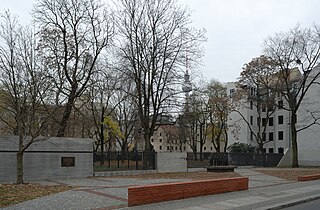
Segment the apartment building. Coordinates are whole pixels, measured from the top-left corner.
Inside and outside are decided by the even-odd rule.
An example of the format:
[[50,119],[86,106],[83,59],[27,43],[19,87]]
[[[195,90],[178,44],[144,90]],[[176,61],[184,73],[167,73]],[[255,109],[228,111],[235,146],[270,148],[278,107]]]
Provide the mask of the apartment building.
[[[228,124],[237,124],[238,129],[236,135],[229,134],[229,145],[230,145],[236,142],[244,143],[253,145],[258,146],[256,138],[257,135],[260,135],[265,142],[263,148],[265,153],[284,153],[285,149],[289,148],[290,142],[290,112],[284,109],[283,108],[285,101],[281,97],[277,97],[272,107],[258,107],[256,103],[258,103],[252,98],[248,97],[247,100],[242,100],[238,102],[237,111],[231,113]],[[227,82],[227,88],[228,94],[231,98],[235,95],[238,88],[235,82]],[[252,88],[251,94],[254,95],[256,91]],[[260,124],[260,133],[258,134],[259,130],[259,122]]]
[[[287,106],[285,99],[278,95],[274,99],[272,115],[266,116],[268,107],[261,108],[260,113],[257,112],[257,106],[255,106],[255,101],[248,97],[247,100],[242,100],[236,111],[231,113],[230,116],[229,124],[236,123],[238,126],[237,136],[229,135],[229,145],[238,142],[245,143],[257,146],[257,142],[251,132],[258,132],[258,122],[267,128],[261,134],[264,141],[263,150],[267,153],[285,153],[291,149],[291,131],[290,124],[291,112],[283,108]],[[319,83],[311,85],[300,106],[296,117],[297,123],[298,133],[298,150],[299,164],[306,165],[320,165],[320,90]],[[234,97],[239,89],[234,82],[226,83],[228,94],[231,98]],[[292,77],[299,78],[300,71],[295,70]],[[315,74],[320,71],[320,66],[318,65],[312,72]],[[254,95],[256,90],[252,87],[252,91],[248,91]],[[317,79],[318,83],[320,79]],[[293,88],[295,87],[293,83]]]

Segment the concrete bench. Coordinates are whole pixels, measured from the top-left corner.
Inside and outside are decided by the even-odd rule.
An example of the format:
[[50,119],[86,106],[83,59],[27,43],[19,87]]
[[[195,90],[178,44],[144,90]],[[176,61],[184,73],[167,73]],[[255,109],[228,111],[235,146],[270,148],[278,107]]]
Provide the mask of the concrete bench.
[[298,181],[307,181],[316,180],[320,179],[320,174],[315,174],[313,175],[308,175],[302,176],[298,176]]
[[182,199],[201,196],[209,195],[228,192],[244,190],[248,190],[248,178],[244,177],[238,177],[234,178],[229,178],[209,180],[191,181],[187,182],[167,183],[150,185],[142,186],[128,187],[128,206],[134,206],[153,203],[161,202],[165,201]]
[[227,166],[209,166],[205,168],[207,168],[207,172],[234,172],[234,168],[235,170],[236,166],[229,165]]

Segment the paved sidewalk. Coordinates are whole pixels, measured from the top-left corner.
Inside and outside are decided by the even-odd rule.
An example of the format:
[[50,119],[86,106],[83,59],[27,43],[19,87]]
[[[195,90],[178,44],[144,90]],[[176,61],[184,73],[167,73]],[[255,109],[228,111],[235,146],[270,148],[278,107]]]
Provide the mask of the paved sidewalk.
[[31,200],[5,208],[6,210],[25,209],[47,209],[51,210],[70,209],[116,209],[120,208],[131,209],[159,209],[163,210],[168,209],[193,210],[218,209],[266,209],[286,205],[293,202],[300,202],[306,199],[312,199],[316,197],[320,197],[320,181],[298,182],[294,182],[267,175],[250,169],[240,168],[235,171],[243,176],[249,177],[249,190],[245,191],[227,193],[188,199],[165,202],[128,208],[127,205],[127,191],[128,187],[133,186],[158,183],[188,181],[185,179],[144,179],[101,177],[97,177],[82,179],[48,180],[39,182],[39,183],[53,185],[61,184],[73,186],[77,186],[77,188],[68,191]]
[[249,169],[241,168],[236,168],[235,171],[237,173],[241,175],[241,176],[248,177],[249,179],[249,189],[260,187],[276,185],[283,184],[287,183],[292,182],[284,179],[272,176],[262,173],[253,170],[253,168]]
[[263,187],[259,187],[243,191],[220,194],[195,198],[159,203],[134,207],[126,208],[124,209],[137,210],[167,210],[171,209],[182,210],[214,210],[237,209],[241,210],[256,209],[277,209],[288,206],[290,203],[302,202],[307,199],[316,198],[320,198],[320,181],[310,181],[308,182],[297,182]]

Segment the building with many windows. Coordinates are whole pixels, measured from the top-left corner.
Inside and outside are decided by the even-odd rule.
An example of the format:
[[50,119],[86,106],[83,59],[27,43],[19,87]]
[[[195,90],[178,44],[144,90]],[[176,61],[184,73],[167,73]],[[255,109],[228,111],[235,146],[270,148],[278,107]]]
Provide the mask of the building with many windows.
[[[237,136],[229,135],[229,145],[238,142],[245,143],[257,146],[256,137],[259,133],[263,141],[263,151],[267,153],[284,153],[290,156],[291,148],[291,129],[290,124],[291,112],[284,108],[288,106],[286,100],[278,94],[273,99],[273,107],[264,106],[257,107],[254,97],[247,97],[247,100],[242,100],[237,107],[237,110],[231,113],[229,123],[234,123],[238,125]],[[319,84],[317,82],[311,85],[300,106],[296,118],[298,131],[298,152],[299,164],[304,165],[320,165],[320,91]],[[233,82],[229,82],[227,85],[228,94],[231,98],[236,96],[237,92],[241,87],[237,87],[237,83]],[[298,70],[294,70],[293,74],[295,78],[294,80],[297,84],[302,75]],[[250,87],[249,93],[254,96],[257,90],[254,89],[254,87]],[[320,70],[320,66],[318,65],[312,72],[316,75]],[[295,82],[293,83],[291,88],[296,88]],[[259,130],[259,122],[262,129]],[[254,131],[256,135],[252,135]]]
[[[177,125],[173,125],[171,124],[169,125],[160,125],[154,133],[150,140],[156,152],[192,152],[192,149],[190,145],[190,142],[188,142],[182,138],[181,133],[182,132]],[[205,152],[215,152],[215,150],[212,143],[208,140],[206,140],[203,146],[202,151]],[[197,140],[196,142],[197,145],[196,145],[198,153],[200,150],[200,144]]]
[[[265,153],[283,153],[287,147],[288,149],[289,147],[290,126],[289,122],[290,118],[290,114],[287,110],[283,109],[283,105],[284,101],[278,96],[276,103],[278,105],[271,107],[257,107],[256,102],[248,97],[248,100],[239,102],[237,107],[237,111],[231,112],[228,124],[237,124],[238,126],[237,135],[229,135],[229,145],[238,142],[249,144],[257,146],[256,136],[260,135],[264,143],[263,149]],[[239,87],[236,87],[236,82],[228,82],[227,85],[227,90],[230,97],[233,97]],[[255,92],[254,87],[251,92],[254,96]],[[259,129],[260,126],[260,132],[258,135]]]

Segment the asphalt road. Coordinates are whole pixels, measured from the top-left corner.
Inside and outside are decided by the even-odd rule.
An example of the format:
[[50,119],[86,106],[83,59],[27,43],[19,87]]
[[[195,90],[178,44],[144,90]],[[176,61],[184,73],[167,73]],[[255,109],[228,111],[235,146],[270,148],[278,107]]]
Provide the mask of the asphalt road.
[[301,204],[286,208],[283,209],[286,210],[319,210],[320,208],[320,199],[316,200],[308,202]]

